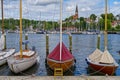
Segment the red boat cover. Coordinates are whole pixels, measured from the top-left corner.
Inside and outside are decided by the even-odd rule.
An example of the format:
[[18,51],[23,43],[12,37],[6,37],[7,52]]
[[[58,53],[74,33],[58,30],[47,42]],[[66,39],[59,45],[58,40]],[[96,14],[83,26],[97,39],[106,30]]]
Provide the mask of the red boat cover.
[[[69,60],[73,58],[73,56],[70,52],[66,47],[62,41],[62,54],[61,61],[64,61]],[[60,42],[48,56],[49,59],[51,59],[55,60],[60,61]]]

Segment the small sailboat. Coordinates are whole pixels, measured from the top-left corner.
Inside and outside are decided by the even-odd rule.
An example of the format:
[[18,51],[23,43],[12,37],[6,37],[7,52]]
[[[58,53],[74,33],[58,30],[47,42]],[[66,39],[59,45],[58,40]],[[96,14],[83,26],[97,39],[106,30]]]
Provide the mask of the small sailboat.
[[90,55],[88,55],[90,56],[86,58],[86,60],[89,66],[96,71],[99,72],[110,75],[113,75],[114,74],[116,70],[119,65],[118,64],[114,59],[107,49],[107,0],[105,2],[106,7],[105,10],[105,34],[104,38],[105,48],[104,52],[102,52],[98,49],[97,49]]
[[1,10],[2,14],[2,34],[0,40],[0,66],[6,63],[7,62],[7,58],[11,56],[15,51],[15,49],[6,49],[6,35],[4,31],[4,23],[3,10],[3,0],[1,0],[1,6],[2,10],[1,8],[2,12]]
[[35,50],[35,49],[32,50],[28,49],[22,50],[22,42],[23,44],[22,39],[22,0],[20,0],[20,51],[14,54],[14,55],[7,59],[8,64],[10,69],[11,69],[12,72],[17,73],[18,73],[27,69],[34,65],[37,61],[38,57],[38,55]]
[[59,1],[61,1],[61,5],[60,18],[60,42],[54,49],[47,57],[47,63],[49,67],[53,70],[56,68],[62,68],[63,69],[63,73],[64,72],[70,69],[70,66],[71,68],[74,64],[74,58],[72,54],[70,52],[66,47],[62,41],[62,0]]

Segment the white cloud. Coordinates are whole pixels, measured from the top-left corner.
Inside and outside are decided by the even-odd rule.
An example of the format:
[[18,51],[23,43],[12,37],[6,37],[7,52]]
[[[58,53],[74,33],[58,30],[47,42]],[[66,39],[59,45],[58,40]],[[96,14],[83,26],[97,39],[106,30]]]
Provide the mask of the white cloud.
[[120,4],[120,2],[116,1],[112,2],[116,5]]
[[92,9],[89,7],[83,7],[85,8],[82,8],[79,10],[84,12],[85,11],[90,11]]
[[72,4],[71,6],[67,6],[66,10],[69,11],[70,11],[74,10],[74,6]]
[[[41,15],[41,17],[43,20],[47,19],[45,20],[59,19],[60,6],[59,3],[60,5],[60,0],[23,0],[23,17],[26,18],[36,19],[40,19],[41,18],[37,17]],[[89,15],[93,13],[94,14],[98,15],[102,13],[104,13],[104,0],[63,0],[63,18],[70,17],[68,16],[74,15],[76,7],[76,5],[78,5],[79,17],[83,16],[84,17],[88,17]],[[16,16],[16,17],[18,16],[19,18],[19,0],[5,0],[4,2],[4,6],[5,10],[8,10],[6,15],[4,16],[12,16],[12,17]],[[118,4],[120,4],[120,2],[116,1],[115,1],[111,3],[116,4],[114,5],[110,5],[111,11],[112,12],[115,14],[119,13],[120,12],[118,8],[120,7]],[[115,10],[117,9],[117,11],[113,11]],[[108,0],[110,1],[112,0]],[[11,15],[15,15],[13,16]],[[8,1],[10,2],[7,2]],[[9,15],[8,13],[9,12]]]
[[46,5],[59,3],[60,0],[28,0],[26,1],[30,4],[37,5]]

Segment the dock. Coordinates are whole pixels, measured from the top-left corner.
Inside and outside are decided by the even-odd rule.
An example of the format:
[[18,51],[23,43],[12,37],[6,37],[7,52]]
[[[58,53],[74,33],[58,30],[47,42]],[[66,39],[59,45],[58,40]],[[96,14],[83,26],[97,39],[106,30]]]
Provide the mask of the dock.
[[64,77],[56,76],[57,77],[53,76],[0,76],[0,80],[120,80],[120,77],[118,76],[62,76]]

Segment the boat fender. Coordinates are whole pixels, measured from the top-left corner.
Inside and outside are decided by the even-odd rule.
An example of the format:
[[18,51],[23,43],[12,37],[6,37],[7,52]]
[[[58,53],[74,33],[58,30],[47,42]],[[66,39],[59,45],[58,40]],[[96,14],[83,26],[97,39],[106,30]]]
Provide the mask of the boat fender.
[[76,59],[74,59],[75,64],[76,63]]
[[89,64],[88,59],[87,61],[87,57],[85,60],[87,63],[88,64]]
[[47,59],[45,59],[45,63],[47,64]]
[[36,50],[35,46],[32,46],[32,50],[35,51]]

